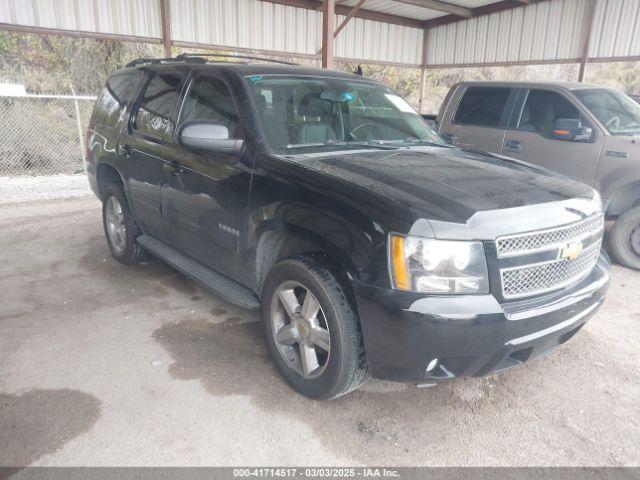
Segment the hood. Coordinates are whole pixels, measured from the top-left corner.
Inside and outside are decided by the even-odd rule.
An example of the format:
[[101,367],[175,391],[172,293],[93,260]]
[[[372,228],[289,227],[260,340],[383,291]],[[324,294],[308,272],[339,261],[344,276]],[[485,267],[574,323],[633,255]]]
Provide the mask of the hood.
[[478,212],[507,209],[577,198],[591,199],[595,194],[592,188],[541,168],[506,157],[474,151],[435,146],[431,147],[414,147],[390,151],[372,150],[350,152],[297,155],[295,159],[307,167],[341,179],[373,192],[378,196],[407,208],[425,219],[446,222],[464,223]]

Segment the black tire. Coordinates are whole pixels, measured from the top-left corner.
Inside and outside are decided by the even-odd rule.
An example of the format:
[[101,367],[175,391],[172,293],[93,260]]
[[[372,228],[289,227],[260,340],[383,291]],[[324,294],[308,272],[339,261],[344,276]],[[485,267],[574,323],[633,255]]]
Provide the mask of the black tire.
[[[129,265],[137,263],[143,260],[146,254],[136,240],[141,233],[136,224],[129,207],[121,185],[114,183],[109,183],[105,189],[102,208],[103,227],[109,248],[114,258],[124,264]],[[111,197],[115,198],[121,207],[124,227],[125,227],[124,237],[125,237],[123,248],[118,248],[113,244],[108,231],[107,220],[107,205]]]
[[[356,389],[370,377],[357,316],[345,288],[327,264],[318,258],[306,256],[298,256],[283,261],[272,268],[267,277],[262,292],[262,305],[263,333],[274,364],[286,381],[298,392],[310,398],[319,399],[329,399],[338,397]],[[272,300],[278,289],[284,282],[297,282],[313,293],[319,304],[323,318],[329,331],[330,341],[330,351],[323,371],[316,378],[306,378],[287,363],[276,344],[271,307]]]
[[609,243],[611,251],[618,262],[624,266],[633,269],[640,270],[640,207],[636,207],[629,210],[619,217],[614,224],[609,236]]

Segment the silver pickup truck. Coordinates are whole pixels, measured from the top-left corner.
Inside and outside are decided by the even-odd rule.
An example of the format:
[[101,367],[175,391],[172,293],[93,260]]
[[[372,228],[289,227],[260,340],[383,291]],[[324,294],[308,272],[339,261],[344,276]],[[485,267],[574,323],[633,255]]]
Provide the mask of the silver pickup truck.
[[511,157],[545,167],[599,189],[604,202],[607,220],[614,222],[609,235],[609,249],[620,263],[631,268],[640,269],[640,106],[625,94],[615,90],[594,85],[545,82],[466,82],[453,85],[443,103],[437,118],[438,130],[444,140],[460,147],[480,150]]

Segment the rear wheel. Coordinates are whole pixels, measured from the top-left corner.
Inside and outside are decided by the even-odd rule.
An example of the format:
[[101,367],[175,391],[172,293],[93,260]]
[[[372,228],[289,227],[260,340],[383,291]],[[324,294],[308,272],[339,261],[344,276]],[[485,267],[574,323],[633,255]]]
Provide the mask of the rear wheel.
[[263,332],[274,363],[287,382],[298,392],[308,397],[321,399],[334,398],[345,394],[361,385],[369,376],[357,316],[346,294],[345,289],[328,267],[318,259],[307,257],[296,257],[277,264],[270,272],[265,282],[262,299]]
[[103,223],[106,239],[112,254],[119,262],[126,264],[132,264],[141,261],[146,254],[136,240],[140,233],[131,214],[127,201],[121,186],[112,182],[106,187],[103,199]]
[[610,247],[614,256],[619,263],[629,268],[640,270],[640,207],[636,207],[622,214],[616,221],[611,231],[609,239]]

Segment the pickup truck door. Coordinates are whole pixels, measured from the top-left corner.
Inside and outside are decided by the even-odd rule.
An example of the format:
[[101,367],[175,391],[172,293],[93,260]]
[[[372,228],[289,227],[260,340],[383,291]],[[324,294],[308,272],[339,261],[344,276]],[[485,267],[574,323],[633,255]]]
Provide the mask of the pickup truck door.
[[494,153],[501,153],[502,146],[507,124],[515,101],[515,90],[507,87],[491,86],[467,86],[461,85],[454,94],[442,119],[442,123],[439,128],[439,133],[444,140],[461,148],[471,148]]
[[134,105],[130,118],[120,134],[118,149],[118,156],[126,174],[129,187],[131,205],[136,221],[143,231],[161,240],[165,239],[161,209],[161,194],[164,177],[164,165],[163,154],[168,127],[172,122],[171,117],[176,107],[183,78],[179,71],[149,72],[145,80],[142,93]]
[[[569,177],[592,186],[594,185],[600,153],[602,148],[604,135],[589,120],[585,111],[564,92],[547,89],[524,90],[520,103],[512,118],[504,139],[502,154],[541,166],[558,172]],[[590,127],[594,130],[590,139],[582,141],[561,140],[550,136],[558,119],[580,119],[582,125]]]
[[235,280],[242,281],[246,270],[239,254],[240,241],[245,232],[246,214],[251,175],[250,170],[242,164],[237,156],[223,153],[211,153],[201,154],[187,150],[179,143],[179,131],[186,122],[197,120],[213,121],[227,127],[231,138],[243,138],[242,128],[230,90],[223,81],[210,75],[194,75],[191,79],[185,93],[175,134],[165,152],[167,176],[162,195],[163,218],[168,241],[180,251]]

